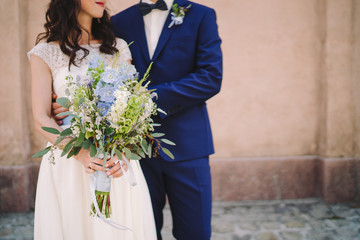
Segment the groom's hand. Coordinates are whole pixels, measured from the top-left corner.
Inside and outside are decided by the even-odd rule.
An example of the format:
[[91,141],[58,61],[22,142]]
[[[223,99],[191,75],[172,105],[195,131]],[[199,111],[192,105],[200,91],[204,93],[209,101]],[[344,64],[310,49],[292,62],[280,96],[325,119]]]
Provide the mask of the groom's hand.
[[62,116],[60,117],[56,115],[62,112],[68,111],[69,110],[63,107],[59,104],[56,102],[57,96],[54,92],[52,95],[52,107],[51,112],[52,110],[52,115],[58,125],[62,125],[62,119],[63,119],[68,116]]

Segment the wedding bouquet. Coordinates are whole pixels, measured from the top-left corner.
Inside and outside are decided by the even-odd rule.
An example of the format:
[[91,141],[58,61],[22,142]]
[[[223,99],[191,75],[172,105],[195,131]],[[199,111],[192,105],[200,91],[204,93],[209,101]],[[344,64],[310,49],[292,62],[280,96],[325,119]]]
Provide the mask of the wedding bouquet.
[[[151,64],[142,79],[138,81],[138,73],[133,65],[126,63],[118,63],[119,53],[117,53],[111,65],[107,65],[104,59],[99,55],[91,55],[86,75],[78,76],[67,76],[67,88],[66,92],[67,98],[60,98],[56,101],[65,108],[69,108],[68,112],[62,113],[58,116],[72,116],[70,127],[60,132],[56,129],[43,127],[45,131],[58,135],[56,142],[33,156],[40,157],[51,151],[50,160],[54,163],[53,150],[66,138],[71,139],[63,148],[61,156],[71,157],[78,154],[81,149],[89,149],[91,158],[103,158],[103,168],[109,158],[112,162],[114,155],[118,157],[119,161],[124,160],[129,167],[128,171],[131,175],[132,170],[128,160],[139,160],[147,155],[149,157],[156,155],[160,149],[170,157],[175,158],[168,149],[162,147],[161,143],[176,145],[170,140],[163,138],[164,133],[154,133],[154,127],[161,124],[155,124],[151,116],[163,111],[157,107],[152,99],[157,97],[156,93],[148,89],[148,79]],[[91,213],[99,215],[99,212],[107,218],[111,215],[110,196],[110,186],[111,180],[102,170],[94,173],[96,180],[96,186],[95,190],[96,204],[92,204]]]

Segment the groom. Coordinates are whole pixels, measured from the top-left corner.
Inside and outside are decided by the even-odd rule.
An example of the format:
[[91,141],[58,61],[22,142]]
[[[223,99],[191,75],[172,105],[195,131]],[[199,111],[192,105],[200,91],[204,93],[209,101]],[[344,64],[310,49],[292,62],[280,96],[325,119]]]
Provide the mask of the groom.
[[[175,142],[177,146],[166,146],[175,156],[174,161],[161,151],[159,157],[144,159],[140,161],[149,188],[153,206],[158,238],[162,239],[160,234],[163,223],[162,211],[165,205],[167,195],[171,210],[173,221],[173,234],[176,239],[187,240],[210,239],[211,231],[211,206],[212,200],[209,155],[214,153],[212,137],[208,115],[205,102],[220,91],[222,76],[222,53],[220,47],[221,41],[218,34],[215,11],[207,7],[184,0],[144,0],[139,4],[135,5],[112,17],[112,21],[115,35],[123,39],[129,43],[134,42],[130,47],[134,64],[141,76],[145,73],[149,63],[154,62],[150,74],[150,88],[156,89],[158,96],[156,104],[168,114],[160,114],[158,121],[162,125],[154,131],[165,133],[167,138]],[[185,11],[176,15],[178,22],[172,22],[173,4],[176,4]]]
[[[163,109],[167,114],[161,114],[154,120],[162,125],[154,130],[166,134],[166,138],[176,143],[176,146],[166,146],[175,156],[174,161],[160,150],[160,156],[140,161],[149,189],[152,201],[157,231],[158,239],[161,239],[161,229],[163,225],[163,218],[162,211],[166,202],[166,195],[170,205],[173,221],[173,234],[176,239],[185,240],[195,240],[210,239],[211,233],[211,208],[212,204],[211,181],[209,162],[209,155],[214,153],[211,129],[205,101],[220,91],[222,76],[222,53],[220,48],[221,40],[218,34],[215,11],[207,7],[184,0],[145,0],[112,17],[112,21],[115,35],[123,39],[129,43],[134,42],[130,47],[134,64],[142,77],[152,61],[153,63],[149,78],[151,81],[150,88],[155,89],[158,96],[156,102],[159,108]],[[176,3],[179,10],[176,15],[172,7]],[[172,16],[177,18],[174,22]]]

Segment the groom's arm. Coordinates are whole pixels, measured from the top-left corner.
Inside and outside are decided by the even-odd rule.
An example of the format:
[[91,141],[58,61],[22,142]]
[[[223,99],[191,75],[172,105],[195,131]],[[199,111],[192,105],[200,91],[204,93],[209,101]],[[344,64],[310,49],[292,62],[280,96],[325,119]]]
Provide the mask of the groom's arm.
[[[152,87],[158,93],[157,106],[167,112],[168,116],[196,104],[204,102],[219,92],[221,87],[222,75],[222,63],[221,40],[218,33],[218,27],[216,21],[216,15],[214,9],[209,9],[200,24],[197,42],[195,70],[190,74],[180,80],[157,85]],[[161,114],[162,119],[167,116]]]

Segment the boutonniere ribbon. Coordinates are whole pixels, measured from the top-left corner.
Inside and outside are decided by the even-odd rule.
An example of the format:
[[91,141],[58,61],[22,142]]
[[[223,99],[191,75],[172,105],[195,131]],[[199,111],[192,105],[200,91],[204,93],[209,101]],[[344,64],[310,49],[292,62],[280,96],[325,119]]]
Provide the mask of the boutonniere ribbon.
[[178,4],[173,4],[172,9],[171,16],[171,20],[172,20],[168,27],[169,28],[173,27],[175,25],[180,25],[183,23],[186,13],[190,10],[191,4],[185,7],[186,6],[178,6]]

